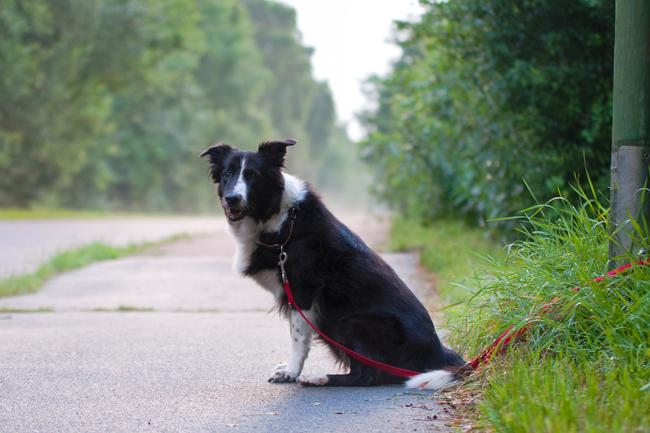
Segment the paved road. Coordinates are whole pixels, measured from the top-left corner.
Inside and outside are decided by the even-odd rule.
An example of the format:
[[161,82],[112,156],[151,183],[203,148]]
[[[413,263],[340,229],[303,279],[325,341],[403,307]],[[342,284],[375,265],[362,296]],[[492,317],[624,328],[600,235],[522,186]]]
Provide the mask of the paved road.
[[[233,241],[219,231],[211,235],[162,247],[148,254],[97,264],[55,278],[40,293],[0,300],[0,309],[51,307],[52,313],[0,314],[0,432],[176,432],[383,432],[446,431],[444,413],[427,392],[410,392],[398,386],[370,388],[327,389],[303,388],[295,384],[270,384],[265,381],[274,365],[286,360],[290,348],[287,325],[271,312],[272,298],[253,283],[234,274],[230,265]],[[414,255],[386,254],[387,258],[415,289],[422,289]],[[307,360],[306,371],[316,373],[337,371],[322,347],[317,347]],[[382,240],[382,226],[373,221],[349,219],[353,226],[362,227],[362,235],[376,245]]]
[[62,250],[98,241],[102,241],[113,245],[122,246],[135,242],[153,241],[181,233],[193,234],[222,231],[226,228],[224,218],[190,217],[149,217],[141,218],[72,219],[20,221],[0,221],[0,278],[20,273],[32,271],[40,264],[58,252]]

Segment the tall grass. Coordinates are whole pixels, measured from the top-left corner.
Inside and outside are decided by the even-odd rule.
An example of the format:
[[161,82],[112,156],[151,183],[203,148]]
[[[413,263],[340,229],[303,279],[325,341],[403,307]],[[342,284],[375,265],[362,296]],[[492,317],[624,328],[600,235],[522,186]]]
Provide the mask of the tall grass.
[[575,432],[644,433],[650,431],[650,417],[648,392],[639,387],[639,378],[633,375],[625,366],[603,369],[601,365],[585,360],[576,361],[559,357],[546,357],[542,359],[535,354],[524,354],[494,370],[489,378],[483,401],[479,405],[485,426],[496,432],[509,433],[571,433]]
[[[594,283],[593,278],[608,271],[608,208],[579,189],[581,200],[576,206],[561,198],[528,209],[525,213],[521,239],[510,246],[508,254],[503,260],[494,260],[489,275],[463,286],[475,296],[451,313],[452,343],[473,355],[509,326],[530,327],[524,340],[516,344],[502,365],[492,370],[481,408],[485,423],[498,432],[650,432],[650,289],[650,266],[636,267],[622,275]],[[541,306],[555,297],[559,299],[551,310],[543,312]],[[647,243],[648,235],[639,227],[637,235]],[[633,262],[637,257],[629,256],[620,259]]]

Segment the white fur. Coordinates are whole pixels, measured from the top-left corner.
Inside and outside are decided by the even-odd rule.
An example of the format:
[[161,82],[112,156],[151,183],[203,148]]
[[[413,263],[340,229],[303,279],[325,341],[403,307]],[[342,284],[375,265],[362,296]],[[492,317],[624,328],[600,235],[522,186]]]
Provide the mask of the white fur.
[[[250,217],[246,217],[239,221],[229,223],[229,228],[237,243],[237,248],[234,260],[234,269],[242,274],[248,267],[250,262],[250,257],[256,246],[256,242],[259,238],[260,233],[265,232],[278,232],[282,226],[287,217],[289,208],[295,204],[303,200],[307,192],[307,187],[305,182],[289,174],[283,173],[285,186],[281,200],[281,206],[279,212],[266,221],[258,224],[253,221]],[[242,162],[242,171],[237,186],[243,175],[243,170],[244,162]],[[261,283],[260,284],[268,290],[271,290]],[[262,277],[264,281],[267,278]]]
[[240,195],[242,198],[242,205],[246,205],[248,198],[248,186],[245,180],[244,175],[244,171],[246,164],[246,155],[243,155],[242,158],[240,171],[235,185],[233,191],[233,193]]
[[[296,378],[301,373],[310,348],[312,333],[311,329],[297,311],[293,310],[291,312],[290,325],[290,332],[292,340],[292,352],[288,366],[289,371],[295,374]],[[314,320],[310,310],[304,311],[306,316],[310,317],[310,320]]]
[[[241,220],[229,223],[229,228],[237,243],[237,247],[233,264],[236,271],[244,273],[249,266],[251,254],[257,247],[256,243],[262,232],[279,232],[288,216],[288,212],[291,207],[303,200],[307,192],[307,186],[305,182],[291,175],[283,173],[284,183],[284,189],[281,199],[280,210],[268,220],[258,224],[251,217],[246,217]],[[297,312],[292,311],[290,320],[292,344],[292,352],[289,362],[280,364],[276,366],[269,380],[271,382],[295,382],[302,370],[311,345],[311,330]],[[276,298],[280,298],[284,291],[279,281],[278,269],[257,272],[251,276],[259,285],[273,294]],[[245,160],[243,160],[241,170],[234,191],[242,195],[243,200],[247,199],[247,186],[243,179]],[[316,312],[306,311],[304,312],[313,322],[316,318]],[[322,377],[314,380],[314,384],[324,385]]]
[[229,230],[236,240],[237,246],[234,258],[233,265],[234,269],[239,272],[242,273],[248,268],[250,257],[256,246],[256,242],[259,236],[258,225],[250,217],[246,217],[239,221],[229,223]]
[[328,383],[329,379],[326,375],[321,375],[305,374],[307,375],[302,375],[297,378],[297,381],[301,384],[305,385],[318,386],[322,386]]
[[448,387],[455,382],[455,376],[453,373],[443,370],[435,370],[423,373],[409,379],[404,385],[408,388],[413,388],[430,390],[434,390],[436,391],[444,389]]
[[281,200],[280,211],[269,219],[261,224],[261,231],[270,232],[278,232],[282,226],[287,217],[289,208],[295,204],[303,200],[307,191],[307,187],[305,182],[294,176],[283,172],[284,184],[284,191]]
[[252,275],[251,276],[255,282],[263,288],[268,291],[276,298],[280,298],[283,294],[284,290],[282,286],[279,281],[279,274],[278,270],[266,270],[260,271]]
[[[299,314],[295,310],[291,312],[290,327],[292,342],[292,351],[290,359],[288,363],[283,363],[278,365],[273,372],[269,381],[274,382],[294,382],[302,371],[304,364],[309,352],[311,343],[312,331]],[[308,317],[313,316],[309,310],[304,312]]]

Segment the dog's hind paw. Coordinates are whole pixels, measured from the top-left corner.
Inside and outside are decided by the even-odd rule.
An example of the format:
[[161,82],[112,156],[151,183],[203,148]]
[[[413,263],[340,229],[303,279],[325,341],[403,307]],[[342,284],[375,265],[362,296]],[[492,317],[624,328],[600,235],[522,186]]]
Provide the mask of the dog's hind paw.
[[286,363],[281,363],[276,366],[271,376],[268,380],[268,382],[275,383],[289,383],[296,382],[296,378],[299,374],[296,372],[289,371]]
[[327,375],[300,375],[297,379],[301,386],[323,386],[328,383],[329,379]]

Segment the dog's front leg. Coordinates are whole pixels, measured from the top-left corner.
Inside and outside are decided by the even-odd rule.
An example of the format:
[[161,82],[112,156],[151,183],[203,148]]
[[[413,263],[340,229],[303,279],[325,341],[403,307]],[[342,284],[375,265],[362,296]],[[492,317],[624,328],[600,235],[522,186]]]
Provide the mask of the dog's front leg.
[[[292,347],[292,351],[290,359],[288,363],[282,363],[277,365],[268,381],[278,383],[291,382],[295,382],[297,377],[300,375],[309,352],[311,341],[311,330],[298,313],[292,309],[290,317],[290,331]],[[310,314],[306,310],[305,314]]]

